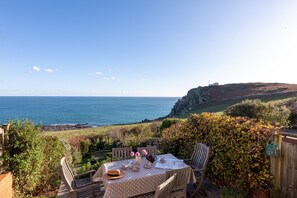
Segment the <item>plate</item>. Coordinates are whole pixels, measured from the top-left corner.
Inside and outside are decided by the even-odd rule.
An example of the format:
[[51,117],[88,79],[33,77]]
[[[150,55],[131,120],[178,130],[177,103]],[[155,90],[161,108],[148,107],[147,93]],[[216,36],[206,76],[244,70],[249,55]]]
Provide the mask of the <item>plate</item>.
[[122,178],[126,175],[125,174],[121,169],[120,171],[120,175],[116,176],[109,176],[107,173],[107,172],[103,174],[103,178],[109,180],[114,180]]
[[147,169],[151,169],[152,167],[152,165],[149,166],[145,164],[143,167]]

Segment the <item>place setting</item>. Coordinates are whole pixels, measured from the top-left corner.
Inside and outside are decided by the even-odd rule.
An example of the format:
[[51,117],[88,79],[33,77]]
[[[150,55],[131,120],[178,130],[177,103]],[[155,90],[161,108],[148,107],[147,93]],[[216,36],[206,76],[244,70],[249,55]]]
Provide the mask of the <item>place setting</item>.
[[103,178],[109,180],[114,180],[123,178],[125,176],[125,172],[123,170],[117,169],[111,169],[113,170],[108,170],[107,172],[103,174]]

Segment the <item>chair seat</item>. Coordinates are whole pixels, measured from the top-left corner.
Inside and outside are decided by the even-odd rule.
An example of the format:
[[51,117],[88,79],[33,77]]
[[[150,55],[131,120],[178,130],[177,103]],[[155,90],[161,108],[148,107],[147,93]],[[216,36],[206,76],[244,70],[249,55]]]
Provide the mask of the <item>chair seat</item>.
[[91,179],[90,178],[90,177],[86,178],[80,179],[75,179],[75,183],[76,187],[80,187],[88,185],[92,183]]
[[95,171],[88,171],[84,173],[78,175],[74,175],[72,171],[67,162],[65,157],[61,157],[63,158],[60,161],[60,173],[62,182],[64,183],[68,191],[71,198],[76,198],[81,197],[79,198],[97,197],[102,197],[102,195],[100,196],[101,192],[101,186],[102,182],[96,182],[92,181],[91,174],[89,178],[77,179],[75,178],[84,175],[90,174]]

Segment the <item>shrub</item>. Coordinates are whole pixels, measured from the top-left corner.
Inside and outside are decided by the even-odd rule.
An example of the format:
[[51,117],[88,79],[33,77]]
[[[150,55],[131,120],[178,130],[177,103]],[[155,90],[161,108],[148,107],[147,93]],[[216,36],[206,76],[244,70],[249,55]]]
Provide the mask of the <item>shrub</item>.
[[82,139],[80,143],[81,145],[81,149],[82,155],[84,155],[88,153],[89,151],[90,141],[87,139],[83,139],[83,141]]
[[11,120],[9,121],[10,127],[8,133],[9,138],[9,142],[6,146],[6,151],[4,155],[4,162],[8,167],[14,176],[13,185],[15,188],[17,193],[32,194],[35,190],[40,181],[41,177],[42,165],[43,157],[42,142],[40,128],[27,120],[19,120],[15,121]]
[[275,103],[275,105],[279,107],[284,106],[290,110],[290,115],[289,119],[290,125],[297,125],[297,97],[290,97],[292,98],[288,98]]
[[182,119],[174,118],[167,118],[163,120],[161,124],[160,129],[161,133],[164,129],[171,127],[169,126],[182,122]]
[[188,117],[186,121],[178,125],[173,125],[169,128],[164,130],[162,137],[162,147],[165,152],[171,152],[182,158],[189,158],[193,150],[196,141],[204,143],[211,147],[210,157],[208,166],[207,175],[223,185],[229,185],[233,183],[243,186],[245,189],[249,189],[269,186],[271,177],[269,170],[270,166],[268,157],[265,155],[264,150],[271,135],[280,129],[261,122],[256,122],[247,118],[239,117],[222,116],[208,113],[205,113],[200,115],[194,114]]
[[258,121],[262,121],[267,122],[285,127],[287,127],[289,122],[288,120],[290,115],[290,111],[284,106],[278,106],[273,103],[264,103],[259,100],[260,99],[250,100],[248,99],[241,102],[231,106],[227,108],[224,112],[227,115],[234,117],[238,116],[256,119]]
[[72,147],[76,147],[78,149],[82,148],[81,147],[81,141],[86,138],[83,136],[78,136],[74,137],[69,138],[68,143],[69,141],[69,143]]
[[6,151],[3,157],[5,163],[14,176],[13,185],[15,188],[17,196],[23,197],[35,195],[39,192],[55,188],[59,183],[59,175],[57,174],[59,166],[59,161],[64,152],[64,148],[57,138],[47,137],[43,137],[39,126],[35,126],[34,123],[27,120],[10,120],[10,127],[8,132],[9,140],[8,144],[6,146]]
[[42,137],[43,147],[43,153],[44,157],[42,163],[42,167],[40,175],[41,176],[40,181],[38,185],[38,189],[41,191],[46,191],[55,189],[60,185],[60,181],[59,174],[57,174],[59,171],[59,166],[60,160],[63,156],[65,153],[65,149],[63,145],[58,139],[57,137],[48,136],[44,136]]
[[140,127],[135,127],[130,130],[127,134],[121,141],[123,144],[123,146],[132,146],[133,150],[134,149],[138,148],[136,147],[142,145],[146,145],[147,141],[148,141],[152,138],[154,133],[151,130],[150,126],[142,128]]
[[75,147],[72,147],[71,150],[72,161],[72,165],[74,165],[82,162],[82,155],[80,151],[80,150]]
[[263,112],[265,112],[266,108],[265,104],[261,102],[262,101],[258,99],[252,100],[247,99],[239,103],[233,105],[227,108],[224,113],[227,115],[235,117],[238,116],[246,117],[250,118],[254,118],[258,120],[260,120],[262,116]]

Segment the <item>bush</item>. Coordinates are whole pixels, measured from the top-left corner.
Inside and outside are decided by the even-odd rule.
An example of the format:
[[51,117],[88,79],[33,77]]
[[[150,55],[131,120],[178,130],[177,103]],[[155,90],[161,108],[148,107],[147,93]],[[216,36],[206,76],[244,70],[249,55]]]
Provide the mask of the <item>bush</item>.
[[137,126],[128,131],[127,134],[121,141],[124,147],[125,146],[132,146],[133,150],[137,148],[137,146],[146,145],[148,141],[152,139],[154,133],[151,129],[150,126],[146,127],[142,128],[144,127]]
[[72,147],[71,150],[72,161],[72,165],[78,164],[82,162],[82,155],[80,151],[80,150],[75,147]]
[[43,153],[42,142],[40,128],[27,120],[22,120],[12,121],[9,122],[10,126],[8,133],[9,138],[9,142],[6,146],[6,151],[4,155],[4,163],[8,166],[9,170],[13,173],[14,177],[13,184],[17,193],[32,194],[40,182],[41,176],[42,166],[42,162],[44,158]]
[[280,107],[284,106],[290,110],[290,115],[289,119],[290,125],[297,125],[297,97],[290,97],[292,98],[288,98],[275,103],[276,106]]
[[43,153],[44,157],[42,163],[42,167],[40,175],[41,176],[40,181],[38,185],[38,189],[41,191],[47,191],[55,189],[60,185],[60,178],[59,174],[56,174],[59,172],[59,168],[60,160],[63,156],[65,152],[65,149],[63,145],[58,139],[57,137],[45,136],[42,137],[43,145]]
[[160,129],[161,133],[164,129],[168,128],[173,125],[178,123],[182,122],[182,119],[174,118],[167,118],[163,120],[161,124]]
[[241,102],[231,106],[227,108],[224,112],[227,115],[234,117],[238,116],[256,119],[258,121],[263,121],[269,123],[276,124],[285,127],[287,127],[289,122],[288,120],[290,116],[290,111],[284,106],[278,106],[273,103],[264,103],[259,100],[260,99],[250,100],[248,99]]
[[83,139],[83,141],[82,139],[80,143],[81,145],[81,149],[82,155],[84,155],[88,153],[89,151],[90,141],[87,139]]
[[258,120],[260,120],[262,116],[263,113],[265,112],[266,108],[265,104],[261,102],[262,101],[258,99],[252,100],[247,99],[239,103],[233,105],[227,108],[224,113],[227,115],[235,117],[238,116],[246,117],[250,118],[254,118]]
[[15,188],[17,196],[23,197],[35,195],[39,192],[55,188],[59,185],[59,174],[58,176],[59,161],[64,152],[64,148],[57,138],[43,137],[39,126],[35,126],[34,123],[27,120],[11,120],[8,133],[9,141],[5,148],[6,150],[3,156],[4,162],[7,166],[8,170],[12,172],[14,176],[13,185]]
[[164,130],[162,136],[162,147],[165,152],[171,152],[182,158],[189,158],[193,150],[196,141],[201,142],[211,147],[210,157],[207,172],[208,176],[212,178],[219,183],[223,185],[237,184],[242,186],[246,189],[249,189],[269,186],[271,180],[269,158],[265,155],[264,151],[269,139],[273,133],[280,129],[261,122],[258,123],[247,118],[239,117],[234,118],[226,115],[221,116],[215,114],[205,113],[200,115],[194,114],[189,116],[187,120],[179,125],[174,125],[169,128]]

